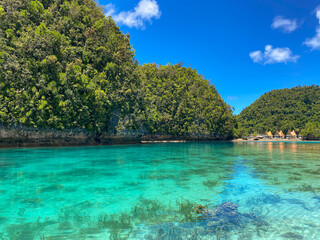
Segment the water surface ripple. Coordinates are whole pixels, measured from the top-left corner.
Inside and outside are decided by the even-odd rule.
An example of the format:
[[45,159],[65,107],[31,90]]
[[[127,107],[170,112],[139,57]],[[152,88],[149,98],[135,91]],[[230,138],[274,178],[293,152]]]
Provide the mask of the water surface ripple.
[[223,143],[201,142],[199,143],[173,143],[87,147],[0,149],[0,239],[42,239],[169,239],[232,239],[320,239],[320,143],[271,142]]

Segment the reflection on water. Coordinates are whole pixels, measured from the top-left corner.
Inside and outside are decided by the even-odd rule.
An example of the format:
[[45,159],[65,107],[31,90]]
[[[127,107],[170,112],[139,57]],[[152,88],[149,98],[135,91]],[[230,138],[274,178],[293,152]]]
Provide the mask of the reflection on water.
[[320,161],[320,143],[247,142],[245,143],[169,143],[165,144],[68,148],[12,149],[0,150],[0,239],[176,239],[316,239],[320,234]]

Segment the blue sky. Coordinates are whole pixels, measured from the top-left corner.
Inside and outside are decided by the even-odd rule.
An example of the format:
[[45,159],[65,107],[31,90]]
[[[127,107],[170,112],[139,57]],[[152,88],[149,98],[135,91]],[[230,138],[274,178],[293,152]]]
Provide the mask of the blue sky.
[[106,6],[106,13],[114,18],[123,32],[131,34],[131,43],[136,52],[136,58],[140,64],[145,63],[172,64],[183,62],[184,66],[190,66],[194,68],[214,85],[227,103],[234,107],[237,114],[264,93],[274,89],[289,88],[300,85],[320,84],[320,0],[228,0],[218,1],[200,0],[196,1],[178,0],[100,0],[99,3]]

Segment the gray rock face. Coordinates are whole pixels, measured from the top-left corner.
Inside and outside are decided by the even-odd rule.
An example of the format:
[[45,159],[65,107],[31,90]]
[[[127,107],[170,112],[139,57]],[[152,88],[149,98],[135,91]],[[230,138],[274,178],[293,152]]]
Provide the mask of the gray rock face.
[[95,144],[94,135],[91,133],[82,129],[64,130],[42,129],[18,127],[13,128],[0,128],[0,147],[14,147],[37,146],[55,146],[78,145],[90,145]]
[[190,136],[178,136],[180,137],[169,135],[149,135],[142,131],[137,132],[131,131],[120,131],[116,133],[105,132],[101,134],[96,134],[83,129],[71,129],[65,130],[45,129],[21,127],[0,127],[0,147],[24,147],[59,146],[71,146],[88,145],[111,144],[118,144],[141,143],[141,141],[162,141],[185,140],[189,141],[212,140],[221,140],[215,137],[201,136],[194,137]]

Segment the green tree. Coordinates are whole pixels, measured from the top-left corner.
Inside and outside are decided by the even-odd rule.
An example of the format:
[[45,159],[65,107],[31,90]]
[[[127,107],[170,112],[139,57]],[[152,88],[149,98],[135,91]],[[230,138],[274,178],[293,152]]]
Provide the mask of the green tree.
[[308,122],[305,127],[303,131],[302,129],[301,136],[309,140],[319,140],[320,138],[320,122]]
[[149,133],[156,134],[168,134],[178,136],[207,136],[223,138],[231,138],[233,134],[233,129],[235,121],[230,106],[225,103],[217,92],[214,86],[212,85],[200,75],[194,69],[182,67],[180,64],[163,66],[158,66],[155,64],[144,64],[138,68],[138,75],[141,80],[141,87],[139,91],[141,106],[138,114],[143,116],[142,122]]
[[7,0],[0,2],[0,17],[2,23],[0,27],[0,121],[5,125],[21,125],[35,127],[47,127],[60,129],[69,128],[85,128],[93,131],[100,132],[105,130],[113,114],[117,112],[120,118],[129,109],[124,103],[129,99],[133,99],[131,88],[138,83],[133,74],[136,64],[128,36],[123,34],[111,18],[106,18],[101,10],[93,0],[53,1]]
[[301,86],[289,89],[274,90],[264,94],[261,97],[248,107],[243,110],[238,117],[238,122],[239,128],[247,129],[248,133],[258,132],[263,133],[266,131],[270,131],[274,132],[281,129],[285,133],[289,130],[295,130],[297,133],[303,130],[308,122],[319,122],[320,116],[320,88],[316,84],[311,86]]
[[135,61],[129,35],[124,35],[110,17],[106,18],[102,11],[93,0],[1,0],[0,8],[0,124],[6,126],[21,126],[58,129],[86,129],[99,134],[103,132],[131,131],[142,132],[146,134],[162,134],[180,136],[211,136],[219,138],[231,138],[235,121],[230,108],[221,98],[216,89],[200,76],[195,70],[178,65],[160,66],[149,64],[141,66]]

